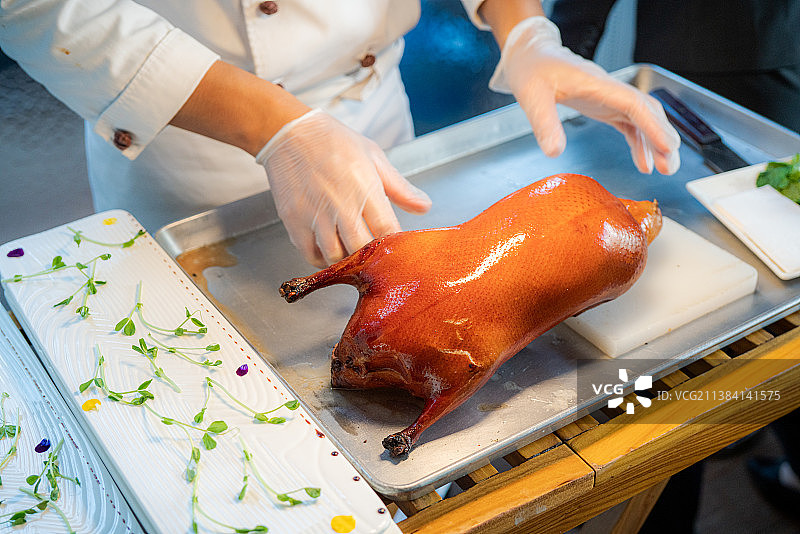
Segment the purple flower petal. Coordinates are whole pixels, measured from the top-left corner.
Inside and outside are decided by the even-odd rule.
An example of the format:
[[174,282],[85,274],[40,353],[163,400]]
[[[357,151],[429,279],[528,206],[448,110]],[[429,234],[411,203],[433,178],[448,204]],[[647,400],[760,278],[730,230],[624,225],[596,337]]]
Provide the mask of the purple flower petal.
[[248,366],[247,364],[243,364],[236,370],[236,374],[241,377],[242,376],[246,375],[248,372]]
[[35,446],[35,451],[38,453],[42,453],[47,451],[51,446],[51,442],[46,438],[43,438],[40,443]]
[[21,257],[24,255],[24,250],[21,248],[17,248],[12,250],[7,253],[7,256],[10,257],[14,258]]

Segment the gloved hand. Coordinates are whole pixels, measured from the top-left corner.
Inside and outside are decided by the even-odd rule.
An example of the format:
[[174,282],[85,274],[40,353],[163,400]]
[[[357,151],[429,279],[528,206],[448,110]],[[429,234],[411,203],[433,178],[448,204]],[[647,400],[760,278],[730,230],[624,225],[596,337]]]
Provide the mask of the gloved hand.
[[680,137],[668,121],[660,104],[653,98],[629,85],[614,79],[598,65],[579,56],[562,46],[558,28],[544,17],[532,17],[519,22],[509,34],[503,47],[501,58],[490,81],[490,88],[498,92],[512,93],[529,119],[538,143],[547,156],[554,157],[563,152],[566,144],[566,137],[557,113],[556,103],[567,105],[587,116],[611,125],[622,133],[630,146],[633,162],[642,173],[651,173],[654,165],[663,174],[674,174],[680,165],[679,154]]
[[277,209],[292,242],[310,263],[322,268],[345,257],[376,237],[401,230],[389,200],[406,211],[423,214],[432,206],[429,197],[402,177],[388,161],[383,152],[375,143],[352,130],[321,110],[313,110],[283,126],[256,156],[256,161],[265,167]]

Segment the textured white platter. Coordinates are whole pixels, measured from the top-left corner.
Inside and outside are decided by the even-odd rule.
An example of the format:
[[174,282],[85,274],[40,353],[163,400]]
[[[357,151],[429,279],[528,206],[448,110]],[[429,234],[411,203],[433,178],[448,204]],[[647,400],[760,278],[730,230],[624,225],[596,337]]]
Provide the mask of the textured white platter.
[[[262,423],[217,387],[207,388],[206,376],[224,386],[239,402],[259,412],[270,410],[294,399],[292,392],[148,234],[126,248],[73,241],[73,234],[66,225],[0,246],[0,279],[37,272],[50,266],[56,255],[69,265],[110,252],[108,261],[96,260],[96,280],[106,281],[88,299],[89,316],[83,318],[75,312],[82,304],[83,290],[66,306],[53,307],[83,285],[87,277],[74,267],[39,277],[4,284],[6,297],[75,417],[83,426],[147,532],[179,533],[192,531],[192,498],[194,485],[187,480],[187,466],[197,471],[197,501],[212,519],[240,528],[264,525],[273,533],[333,532],[332,518],[351,515],[355,522],[354,532],[400,532],[379,498],[322,432],[303,406],[293,411],[283,407],[268,415],[287,418],[283,424]],[[142,228],[129,213],[117,210],[94,215],[67,225],[89,237],[107,243],[123,243]],[[141,337],[152,347],[157,341],[172,346],[199,348],[219,343],[219,352],[183,351],[194,360],[223,360],[220,367],[201,367],[161,349],[154,362],[180,388],[179,393],[164,380],[155,376],[149,359],[131,349]],[[80,393],[80,385],[94,376],[100,353],[105,361],[105,386],[116,391],[134,390],[149,378],[153,399],[145,402],[153,411],[112,401],[94,385]],[[136,312],[132,315],[137,331],[132,337],[115,331],[115,325],[134,310],[140,287],[143,319],[154,325],[173,329],[193,312],[209,330],[205,335],[164,335],[148,330]],[[305,487],[321,488],[321,495],[315,500],[302,491],[290,495],[305,502],[293,507],[275,500],[248,469],[248,491],[242,500],[237,499],[243,485],[245,445],[261,475],[271,487],[281,493]],[[203,432],[188,427],[206,428],[212,421],[226,421],[229,431],[213,436],[217,447],[207,450],[202,443]],[[197,522],[201,532],[231,532],[198,513]],[[102,403],[96,410],[84,411],[80,406],[93,397]],[[192,421],[208,397],[208,405],[201,425]],[[184,422],[187,426],[162,424],[161,416]],[[201,451],[198,465],[191,462],[192,446]],[[9,250],[23,248],[23,257],[7,257]],[[248,373],[239,377],[236,370],[247,363]]]
[[[797,250],[800,239],[800,225],[795,224],[800,217],[800,207],[779,194],[767,198],[757,194],[756,181],[759,173],[765,170],[767,163],[763,163],[687,182],[686,187],[689,192],[756,255],[767,266],[782,280],[789,280],[800,276],[800,250]],[[789,256],[789,261],[781,263],[780,258]],[[764,237],[778,237],[779,243]],[[771,231],[775,228],[780,228],[780,232]],[[738,201],[730,204],[739,195]],[[782,251],[780,242],[786,248]]]
[[[58,456],[60,471],[65,475],[78,478],[80,486],[64,480],[59,485],[62,494],[56,503],[66,515],[73,530],[79,533],[140,533],[142,530],[112,479],[92,447],[88,438],[70,412],[36,357],[5,309],[0,305],[0,392],[9,394],[4,403],[6,424],[17,425],[18,416],[21,429],[16,451],[0,474],[3,483],[0,487],[0,515],[10,514],[34,506],[38,501],[19,491],[19,487],[31,489],[25,480],[27,476],[40,473],[48,452],[37,453],[34,448],[44,437],[51,442],[51,452],[63,438],[63,444]],[[7,516],[0,519],[0,534],[33,532],[52,533],[67,532],[67,526],[59,515],[51,508],[42,513],[32,516],[24,526],[11,527]],[[6,437],[0,441],[0,463],[14,443],[14,438]],[[41,489],[50,489],[44,482]]]

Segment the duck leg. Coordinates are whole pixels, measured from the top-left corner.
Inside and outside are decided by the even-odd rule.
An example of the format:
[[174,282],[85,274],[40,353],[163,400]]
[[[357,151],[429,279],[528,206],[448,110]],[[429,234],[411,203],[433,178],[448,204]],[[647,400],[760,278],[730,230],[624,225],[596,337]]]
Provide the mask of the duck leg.
[[354,286],[362,293],[365,285],[361,277],[365,263],[370,257],[381,240],[377,239],[366,245],[353,254],[326,268],[306,277],[294,278],[281,284],[279,291],[280,295],[289,303],[295,302],[315,290],[337,284],[348,284]]
[[418,439],[421,433],[444,415],[463,402],[470,395],[464,395],[464,391],[448,390],[443,392],[437,397],[427,399],[421,415],[410,426],[398,432],[391,434],[382,440],[382,444],[392,457],[397,457],[408,453]]

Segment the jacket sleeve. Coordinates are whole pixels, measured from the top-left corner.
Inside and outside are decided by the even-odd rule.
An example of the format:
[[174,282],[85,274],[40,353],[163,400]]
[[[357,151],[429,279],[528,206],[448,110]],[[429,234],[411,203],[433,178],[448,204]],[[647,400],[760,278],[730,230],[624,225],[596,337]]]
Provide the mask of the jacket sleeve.
[[32,77],[79,115],[90,123],[96,133],[119,148],[126,157],[134,159],[168,123],[186,101],[218,56],[213,52],[151,10],[129,0],[0,0],[0,47]]

